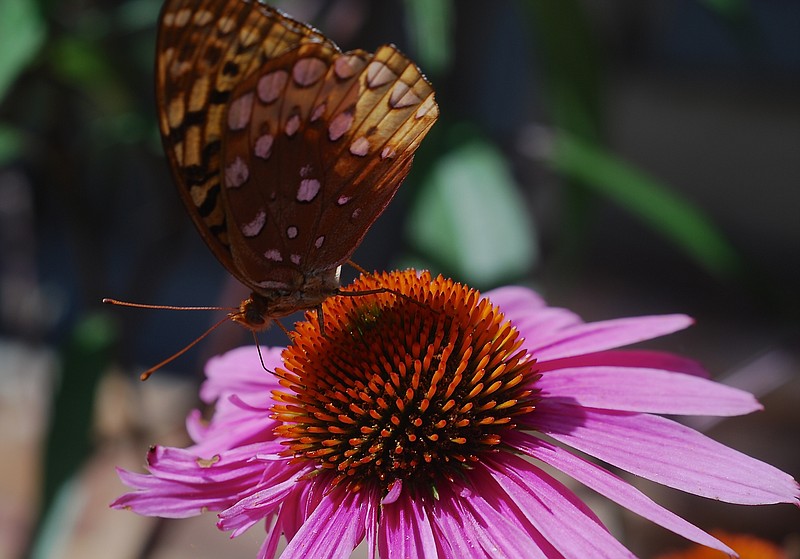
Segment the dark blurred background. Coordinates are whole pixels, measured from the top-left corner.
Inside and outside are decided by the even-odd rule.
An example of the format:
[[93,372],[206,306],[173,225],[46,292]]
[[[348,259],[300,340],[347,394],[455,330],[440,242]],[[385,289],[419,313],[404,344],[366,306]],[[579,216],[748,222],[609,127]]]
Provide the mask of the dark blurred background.
[[[364,268],[426,267],[485,290],[517,282],[537,288],[553,305],[570,307],[588,320],[654,313],[687,312],[699,320],[691,330],[651,344],[702,360],[715,377],[757,393],[768,409],[756,416],[696,425],[718,440],[800,475],[800,296],[800,3],[795,0],[548,1],[360,0],[289,0],[275,4],[296,18],[314,24],[346,50],[394,42],[418,63],[436,88],[442,116],[421,147],[410,177],[353,257]],[[226,325],[144,385],[135,384],[140,371],[178,351],[219,318],[219,313],[148,311],[103,307],[102,297],[169,305],[236,305],[248,292],[229,277],[195,231],[170,180],[157,129],[153,80],[155,32],[160,0],[0,0],[0,446],[11,459],[0,478],[0,557],[107,556],[109,540],[120,546],[116,557],[212,557],[231,548],[207,518],[196,534],[175,533],[170,524],[104,510],[122,488],[109,478],[114,463],[138,467],[148,443],[181,441],[183,414],[193,405],[205,358],[253,339],[236,325]],[[751,508],[718,505],[649,486],[650,495],[703,527],[752,532],[797,551],[799,515],[789,507]],[[617,512],[609,512],[608,524],[644,558],[682,544],[679,539]],[[285,335],[274,328],[261,343],[285,345]]]

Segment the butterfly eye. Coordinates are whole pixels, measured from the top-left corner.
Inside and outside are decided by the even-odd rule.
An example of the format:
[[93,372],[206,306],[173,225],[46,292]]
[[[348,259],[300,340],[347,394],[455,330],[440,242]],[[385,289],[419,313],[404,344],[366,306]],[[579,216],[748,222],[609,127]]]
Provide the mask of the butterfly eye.
[[413,154],[439,115],[432,88],[416,66],[393,46],[382,46],[373,54],[360,51],[345,53],[321,33],[259,2],[242,0],[208,0],[199,11],[195,0],[167,0],[159,18],[156,79],[159,120],[165,149],[179,193],[202,238],[226,269],[253,292],[231,318],[256,331],[265,328],[272,320],[298,310],[315,308],[339,289],[338,267],[349,259],[375,219],[383,212],[409,171]]

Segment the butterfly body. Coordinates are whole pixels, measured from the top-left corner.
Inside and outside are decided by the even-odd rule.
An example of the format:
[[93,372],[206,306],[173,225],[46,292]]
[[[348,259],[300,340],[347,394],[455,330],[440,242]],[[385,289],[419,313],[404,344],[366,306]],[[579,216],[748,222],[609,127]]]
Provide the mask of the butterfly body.
[[439,115],[431,87],[414,64],[391,45],[382,46],[373,54],[358,50],[344,53],[321,33],[259,2],[242,0],[167,0],[160,17],[157,56],[157,92],[161,131],[173,176],[190,216],[213,253],[233,276],[252,290],[252,294],[230,318],[251,329],[262,330],[270,321],[298,310],[316,308],[326,298],[339,292],[339,266],[348,260],[375,219],[381,214],[410,170],[414,151]]

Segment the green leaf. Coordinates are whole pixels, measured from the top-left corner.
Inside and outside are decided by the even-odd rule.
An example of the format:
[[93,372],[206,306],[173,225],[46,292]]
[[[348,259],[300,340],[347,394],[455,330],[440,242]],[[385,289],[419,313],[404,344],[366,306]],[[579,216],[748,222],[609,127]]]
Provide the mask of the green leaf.
[[2,167],[14,159],[20,154],[22,146],[22,140],[21,135],[18,130],[10,126],[0,123],[0,167]]
[[36,55],[45,40],[46,32],[45,24],[37,10],[37,3],[30,0],[1,0],[0,5],[0,100],[2,100],[17,77]]
[[541,141],[539,151],[554,169],[568,177],[579,181],[586,186],[611,199],[628,210],[676,245],[703,267],[716,276],[727,277],[740,274],[743,268],[739,254],[705,215],[689,202],[673,192],[666,185],[631,166],[598,145],[582,140],[562,130],[549,139],[547,149],[541,149]]
[[406,10],[409,22],[408,26],[416,48],[416,56],[421,66],[431,73],[439,73],[449,65],[452,55],[452,22],[454,18],[454,8],[452,0],[406,0]]
[[478,141],[474,141],[456,150],[438,161],[423,186],[409,218],[408,236],[412,244],[424,255],[440,263],[443,268],[479,287],[493,286],[504,279],[517,277],[529,271],[537,257],[537,244],[532,222],[518,188],[502,155],[491,145]]

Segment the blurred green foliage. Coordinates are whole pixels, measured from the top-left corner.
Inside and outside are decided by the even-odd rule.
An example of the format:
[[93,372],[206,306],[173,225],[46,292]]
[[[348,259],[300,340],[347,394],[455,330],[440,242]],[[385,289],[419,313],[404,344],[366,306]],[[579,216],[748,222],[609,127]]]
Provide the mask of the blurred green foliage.
[[440,157],[420,186],[420,191],[407,222],[407,235],[411,243],[438,268],[454,276],[468,278],[475,287],[484,288],[523,278],[532,267],[538,255],[535,231],[530,213],[526,211],[519,187],[501,152],[485,140],[473,140]]

